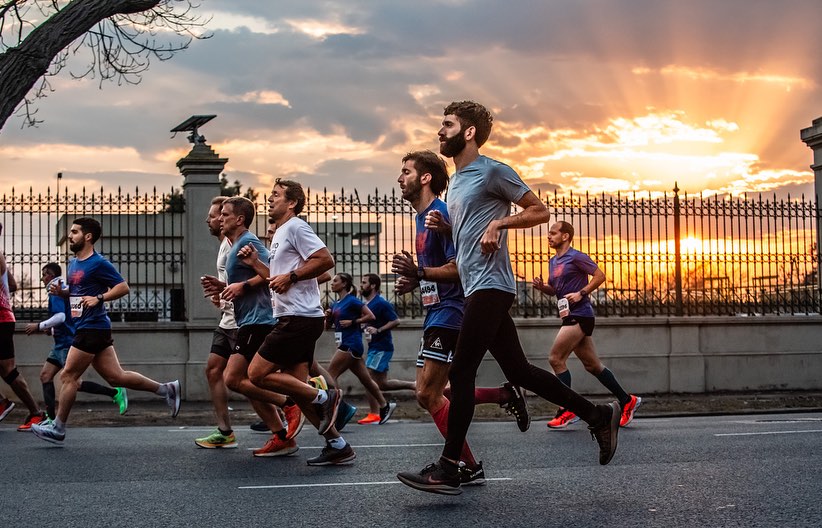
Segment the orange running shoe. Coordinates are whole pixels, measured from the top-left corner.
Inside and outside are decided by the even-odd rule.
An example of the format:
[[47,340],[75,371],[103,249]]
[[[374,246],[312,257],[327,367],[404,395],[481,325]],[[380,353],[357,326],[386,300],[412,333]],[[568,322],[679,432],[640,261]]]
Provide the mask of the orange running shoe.
[[570,411],[560,408],[557,413],[554,419],[548,421],[547,426],[550,428],[564,428],[578,421],[579,421],[579,417]]
[[620,426],[623,427],[627,426],[633,419],[635,411],[639,408],[642,402],[641,397],[631,395],[629,402],[623,407],[622,412],[620,423]]
[[367,416],[357,421],[357,423],[362,425],[373,424],[379,424],[381,419],[380,414],[370,413]]
[[41,412],[41,413],[33,415],[29,415],[25,423],[21,425],[16,430],[20,432],[30,431],[32,425],[43,422],[46,418],[45,414]]
[[253,451],[253,456],[258,457],[269,457],[288,456],[297,452],[299,448],[293,439],[285,440],[281,440],[278,435],[274,434],[271,437],[262,448]]
[[287,424],[286,440],[290,440],[299,434],[305,422],[305,417],[297,405],[295,404],[282,407],[284,412]]

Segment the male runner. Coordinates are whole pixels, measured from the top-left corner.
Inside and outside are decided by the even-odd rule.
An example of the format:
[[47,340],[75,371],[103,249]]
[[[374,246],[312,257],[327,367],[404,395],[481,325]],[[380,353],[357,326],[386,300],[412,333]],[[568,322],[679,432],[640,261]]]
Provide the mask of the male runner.
[[277,227],[272,242],[268,268],[259,261],[258,250],[250,244],[240,249],[239,254],[247,264],[253,265],[259,275],[270,279],[269,285],[275,294],[275,315],[279,321],[260,347],[249,368],[249,378],[259,387],[287,395],[301,408],[304,414],[325,438],[327,444],[318,456],[307,460],[308,465],[340,465],[352,463],[356,457],[355,452],[334,427],[342,390],[317,388],[308,383],[309,369],[313,362],[316,343],[323,331],[325,319],[316,278],[333,267],[334,260],[327,248],[307,223],[297,217],[305,205],[305,194],[300,184],[293,181],[277,179],[269,197],[269,217],[274,219]]
[[[255,211],[253,202],[243,197],[233,197],[224,201],[220,210],[221,230],[232,246],[226,261],[226,281],[222,282],[211,277],[204,277],[205,290],[208,295],[219,291],[222,300],[233,304],[236,321],[239,328],[233,354],[229,357],[224,373],[225,384],[232,390],[246,396],[257,413],[268,426],[272,435],[263,447],[254,451],[253,455],[259,457],[289,456],[299,449],[293,439],[299,432],[303,422],[299,409],[295,405],[285,406],[286,398],[282,395],[260,388],[251,382],[248,375],[248,368],[258,348],[275,324],[269,291],[264,279],[258,277],[256,271],[238,255],[238,249],[248,245],[254,247],[259,255],[267,258],[268,252],[257,237],[248,229],[253,222]],[[289,427],[286,429],[275,406],[284,406]]]
[[176,417],[180,409],[181,397],[180,381],[159,383],[136,372],[123,370],[116,354],[111,333],[111,322],[106,312],[105,303],[123,297],[129,293],[129,286],[112,264],[94,250],[94,245],[103,233],[100,223],[93,218],[81,217],[72,223],[68,237],[71,250],[76,256],[70,261],[67,276],[69,289],[63,289],[57,284],[51,284],[50,293],[69,298],[72,317],[75,323],[76,333],[61,375],[62,382],[56,419],[47,423],[33,424],[31,430],[39,438],[60,445],[64,443],[68,418],[74,403],[83,373],[91,366],[111,385],[154,393],[165,398],[171,410],[171,416]]
[[[489,350],[510,382],[571,410],[587,422],[600,447],[600,464],[607,464],[613,456],[617,445],[620,409],[618,403],[596,406],[567,387],[552,374],[529,363],[526,359],[509,311],[517,291],[507,246],[507,230],[531,227],[548,220],[547,208],[509,166],[479,154],[479,149],[490,136],[492,117],[486,108],[474,102],[464,101],[446,106],[439,136],[441,154],[454,159],[456,172],[451,179],[448,196],[448,211],[451,216],[458,271],[466,297],[464,316],[449,377],[452,391],[446,442],[440,459],[419,472],[399,473],[398,478],[407,485],[423,491],[446,494],[460,494],[459,459],[473,415],[475,382],[476,374],[485,352]],[[511,216],[511,203],[517,204],[522,211]]]
[[[415,245],[418,263],[406,252],[393,258],[392,271],[401,275],[397,289],[397,293],[406,293],[420,286],[426,312],[423,337],[417,360],[417,400],[430,414],[443,437],[447,437],[448,426],[449,400],[445,393],[449,370],[463,319],[464,296],[454,260],[456,255],[450,230],[439,231],[426,227],[426,218],[436,210],[445,220],[449,219],[446,204],[438,198],[449,182],[445,162],[431,150],[408,153],[403,159],[403,166],[398,179],[403,198],[409,201],[417,212]],[[531,423],[524,397],[520,389],[507,382],[500,388],[475,388],[475,404],[497,403],[515,417],[520,430],[526,431]],[[483,484],[485,480],[482,463],[476,461],[466,441],[460,455],[460,461],[464,463],[460,476],[462,484]]]
[[[380,294],[381,279],[379,275],[373,273],[369,273],[362,276],[360,292],[363,300],[374,315],[376,320],[365,323],[363,330],[368,346],[366,361],[367,372],[382,392],[401,390],[416,390],[415,382],[396,379],[388,379],[389,365],[394,353],[394,348],[391,330],[399,326],[400,321],[392,304]],[[366,392],[370,410],[369,414],[364,418],[358,421],[359,424],[380,423],[380,407],[378,402],[370,393]]]
[[[559,313],[562,323],[549,354],[549,362],[555,374],[566,386],[571,387],[571,375],[566,363],[571,352],[575,353],[587,371],[596,377],[618,400],[622,408],[620,426],[625,427],[632,421],[635,410],[641,405],[641,398],[627,393],[618,382],[612,372],[602,364],[596,352],[592,336],[595,324],[594,312],[589,297],[606,279],[605,274],[588,255],[571,247],[575,230],[569,222],[559,221],[551,226],[548,233],[548,244],[557,253],[549,260],[549,277],[546,284],[539,275],[533,279],[534,288],[548,295],[556,295],[558,299]],[[580,419],[571,411],[560,407],[555,417],[546,424],[551,428],[564,428]]]
[[[75,335],[75,330],[68,301],[60,295],[54,294],[49,291],[52,284],[56,284],[62,289],[64,282],[62,276],[62,269],[59,264],[52,262],[43,266],[41,273],[41,280],[45,284],[48,295],[48,318],[38,323],[30,323],[26,325],[25,331],[28,336],[38,332],[46,332],[53,336],[54,345],[42,367],[40,376],[48,419],[54,419],[56,415],[56,401],[54,379],[56,375],[65,365],[67,356]],[[113,388],[89,381],[82,381],[78,390],[82,392],[107,396],[118,406],[121,415],[126,414],[128,407],[127,391],[122,388]],[[31,424],[24,424],[18,427],[18,431],[30,430]]]

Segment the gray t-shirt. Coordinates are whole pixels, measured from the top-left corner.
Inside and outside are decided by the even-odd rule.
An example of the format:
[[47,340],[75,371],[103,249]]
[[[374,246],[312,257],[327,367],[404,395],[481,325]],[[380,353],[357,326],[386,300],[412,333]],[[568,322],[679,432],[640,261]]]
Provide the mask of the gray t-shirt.
[[530,189],[510,166],[480,155],[476,160],[452,176],[447,195],[447,203],[453,226],[453,238],[457,253],[456,260],[460,277],[466,296],[483,289],[496,289],[516,294],[515,281],[511,266],[507,243],[507,230],[501,230],[500,249],[491,255],[482,255],[480,241],[490,222],[510,215],[511,204],[519,202]]

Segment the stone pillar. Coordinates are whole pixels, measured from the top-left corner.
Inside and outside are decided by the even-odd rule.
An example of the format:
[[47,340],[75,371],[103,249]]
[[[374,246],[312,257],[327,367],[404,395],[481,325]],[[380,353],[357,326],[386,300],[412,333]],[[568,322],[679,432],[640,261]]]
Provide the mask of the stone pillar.
[[185,210],[183,231],[186,262],[183,268],[186,320],[190,323],[204,323],[215,327],[217,320],[217,315],[212,305],[203,296],[199,278],[204,274],[214,275],[216,271],[215,265],[218,246],[217,239],[209,233],[205,220],[210,207],[212,198],[220,194],[220,176],[228,160],[220,157],[205,142],[197,142],[188,155],[177,162],[177,166],[184,177],[183,192],[185,203]]
[[814,199],[817,209],[817,224],[816,228],[817,234],[816,238],[817,246],[817,285],[822,289],[822,215],[819,214],[820,204],[819,200],[822,196],[822,117],[813,120],[811,127],[800,130],[800,138],[807,146],[813,150],[813,164],[809,167],[814,171],[815,179],[814,191],[815,195]]

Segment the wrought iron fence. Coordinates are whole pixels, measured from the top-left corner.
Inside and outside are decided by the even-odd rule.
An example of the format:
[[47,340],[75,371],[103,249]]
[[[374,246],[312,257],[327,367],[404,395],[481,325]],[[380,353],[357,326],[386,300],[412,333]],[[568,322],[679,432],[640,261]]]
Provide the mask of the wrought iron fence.
[[182,320],[183,316],[183,290],[182,267],[186,264],[182,247],[182,204],[172,200],[170,194],[144,193],[135,190],[133,194],[117,189],[117,193],[93,192],[70,193],[66,190],[36,194],[32,192],[17,194],[13,189],[9,195],[3,195],[0,207],[3,227],[2,246],[8,263],[18,282],[18,290],[13,297],[15,312],[19,320],[33,320],[44,317],[47,307],[47,293],[40,279],[42,266],[49,262],[59,263],[65,272],[71,254],[66,236],[72,219],[83,216],[94,217],[102,223],[103,236],[96,246],[96,250],[111,260],[128,282],[131,290],[130,294],[109,304],[109,313],[114,321]]
[[[791,199],[679,195],[677,188],[673,193],[616,195],[541,195],[551,214],[551,222],[526,230],[509,231],[509,248],[519,291],[512,312],[519,317],[547,317],[557,315],[555,300],[533,289],[533,277],[546,275],[551,252],[546,239],[549,224],[562,219],[575,225],[574,246],[592,257],[604,271],[608,279],[592,298],[599,316],[622,316],[820,314],[820,290],[817,278],[817,227],[821,217],[816,203],[803,199]],[[390,273],[391,256],[402,249],[414,253],[414,210],[399,195],[374,193],[361,198],[357,191],[309,193],[304,217],[324,239],[338,262],[335,270],[350,272],[356,277],[369,272],[382,275],[383,291],[404,317],[418,317],[423,314],[418,294],[399,296],[393,292],[394,275]],[[265,216],[265,203],[259,203],[259,213]],[[326,288],[326,303],[334,297]]]
[[[817,277],[819,208],[814,202],[802,199],[689,196],[675,192],[660,194],[540,196],[550,210],[551,222],[564,219],[575,225],[574,247],[589,254],[604,271],[608,279],[592,298],[599,316],[820,314],[820,289]],[[11,194],[2,197],[3,249],[21,287],[13,299],[19,320],[35,319],[44,315],[46,294],[39,280],[41,265],[54,260],[65,267],[70,253],[65,236],[69,221],[78,216],[92,216],[102,221],[105,233],[97,248],[117,266],[132,288],[132,293],[109,306],[115,320],[179,320],[183,318],[183,269],[186,264],[182,238],[185,209],[180,193],[106,193],[101,189],[99,193]],[[309,192],[303,216],[325,241],[336,260],[336,269],[356,276],[377,272],[383,279],[383,294],[394,303],[401,317],[421,317],[423,312],[418,294],[395,295],[390,267],[391,257],[402,249],[414,253],[414,210],[397,193],[360,195],[357,191]],[[526,230],[509,231],[509,246],[518,292],[512,312],[519,317],[555,317],[555,301],[532,288],[533,277],[546,275],[551,254],[546,239],[548,223]],[[267,225],[267,204],[264,196],[258,200],[255,231],[264,238]],[[334,299],[327,285],[323,288],[325,304]]]

